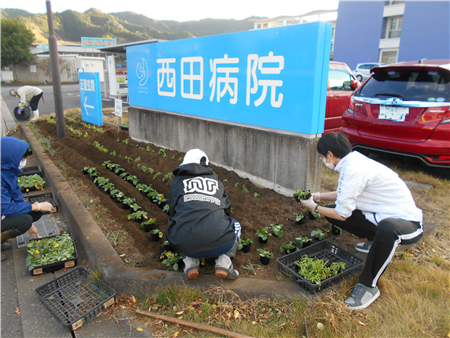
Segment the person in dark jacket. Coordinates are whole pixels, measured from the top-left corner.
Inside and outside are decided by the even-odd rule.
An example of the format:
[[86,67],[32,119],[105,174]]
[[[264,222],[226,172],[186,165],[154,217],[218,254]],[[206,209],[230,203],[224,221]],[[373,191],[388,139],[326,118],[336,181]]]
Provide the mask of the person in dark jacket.
[[[8,240],[16,237],[28,231],[31,238],[33,234],[37,238],[39,238],[38,232],[33,223],[41,218],[43,211],[52,211],[52,205],[47,202],[31,204],[25,202],[22,193],[19,188],[17,175],[26,164],[26,158],[31,152],[28,143],[11,137],[2,137],[1,140],[1,245],[2,251],[10,248],[9,243],[4,243]],[[6,255],[1,254],[1,261],[6,260]]]
[[209,160],[206,154],[199,149],[192,149],[187,152],[181,165],[174,169],[174,178],[170,188],[169,207],[169,226],[166,231],[166,236],[176,252],[181,253],[185,266],[185,277],[189,280],[198,278],[200,258],[218,257],[215,262],[215,274],[220,277],[231,279],[235,279],[240,275],[233,267],[231,260],[236,254],[241,228],[239,222],[230,217],[231,204],[222,183],[214,173],[212,168],[208,166]]

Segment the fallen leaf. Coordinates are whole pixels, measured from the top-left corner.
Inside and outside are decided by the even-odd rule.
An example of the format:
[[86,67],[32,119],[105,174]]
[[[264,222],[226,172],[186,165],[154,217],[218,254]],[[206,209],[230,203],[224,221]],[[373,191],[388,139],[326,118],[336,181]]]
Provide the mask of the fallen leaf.
[[198,314],[202,314],[203,313],[202,310],[198,310]]
[[127,254],[122,254],[120,255],[119,256],[119,257],[123,257]]
[[126,307],[124,305],[120,305],[121,308],[125,309]]
[[240,313],[236,310],[234,312],[234,318],[237,319],[240,317]]
[[182,294],[181,293],[177,293],[176,296],[180,297]]
[[323,330],[324,329],[324,325],[321,323],[317,323],[317,327],[319,330]]
[[180,315],[184,313],[184,310],[177,312],[176,315]]
[[137,301],[134,295],[131,296],[133,303],[134,303],[138,302]]
[[173,337],[177,337],[179,335],[179,331],[178,331],[174,333]]
[[228,320],[226,320],[225,325],[227,328],[231,328],[230,321]]
[[140,332],[143,331],[143,328],[139,327],[136,329],[136,330]]
[[359,324],[363,326],[366,326],[366,324],[362,323],[364,322],[359,321]]
[[255,325],[258,323],[256,321],[252,321],[252,324]]

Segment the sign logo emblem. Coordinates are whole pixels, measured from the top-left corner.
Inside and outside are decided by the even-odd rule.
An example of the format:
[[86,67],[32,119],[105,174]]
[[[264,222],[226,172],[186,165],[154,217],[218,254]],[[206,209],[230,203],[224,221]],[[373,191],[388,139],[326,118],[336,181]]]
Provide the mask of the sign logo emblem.
[[147,62],[143,57],[141,63],[138,62],[136,68],[136,73],[139,80],[139,84],[140,86],[144,86],[148,80],[148,67]]

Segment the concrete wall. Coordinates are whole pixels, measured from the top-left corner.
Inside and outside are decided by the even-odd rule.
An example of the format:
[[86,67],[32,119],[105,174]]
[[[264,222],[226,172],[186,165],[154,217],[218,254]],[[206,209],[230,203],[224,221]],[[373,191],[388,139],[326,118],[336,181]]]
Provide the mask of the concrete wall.
[[303,190],[308,189],[313,191],[320,190],[321,166],[316,149],[318,138],[314,136],[255,127],[223,121],[202,118],[176,113],[159,111],[131,106],[128,111],[129,115],[130,137],[136,140],[150,142],[159,146],[184,152],[193,148],[199,148],[205,151],[212,163],[236,172],[242,177],[247,177],[256,184],[272,189],[286,195],[291,195],[296,187]]

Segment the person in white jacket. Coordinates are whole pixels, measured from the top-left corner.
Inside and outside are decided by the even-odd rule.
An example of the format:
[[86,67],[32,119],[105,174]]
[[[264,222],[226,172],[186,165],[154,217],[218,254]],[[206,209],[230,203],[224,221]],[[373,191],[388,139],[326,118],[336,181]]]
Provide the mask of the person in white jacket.
[[43,95],[43,91],[39,88],[31,86],[21,86],[17,90],[13,89],[10,90],[10,95],[15,97],[19,97],[19,108],[18,113],[21,113],[25,106],[30,106],[33,114],[32,119],[37,119],[39,116],[38,105],[39,101]]
[[[310,199],[300,202],[304,207],[314,210],[324,216],[330,223],[368,241],[356,245],[356,250],[368,254],[365,264],[358,283],[349,297],[345,302],[350,309],[357,310],[366,308],[379,297],[380,292],[377,286],[379,279],[391,261],[398,245],[416,243],[423,235],[423,220],[422,211],[417,208],[410,191],[406,185],[395,172],[383,165],[355,151],[352,152],[351,144],[343,133],[329,133],[322,136],[317,145],[319,156],[327,168],[339,173],[338,187],[335,192],[319,193],[313,193]],[[320,206],[315,202],[328,201],[335,201],[334,207],[326,207]]]

